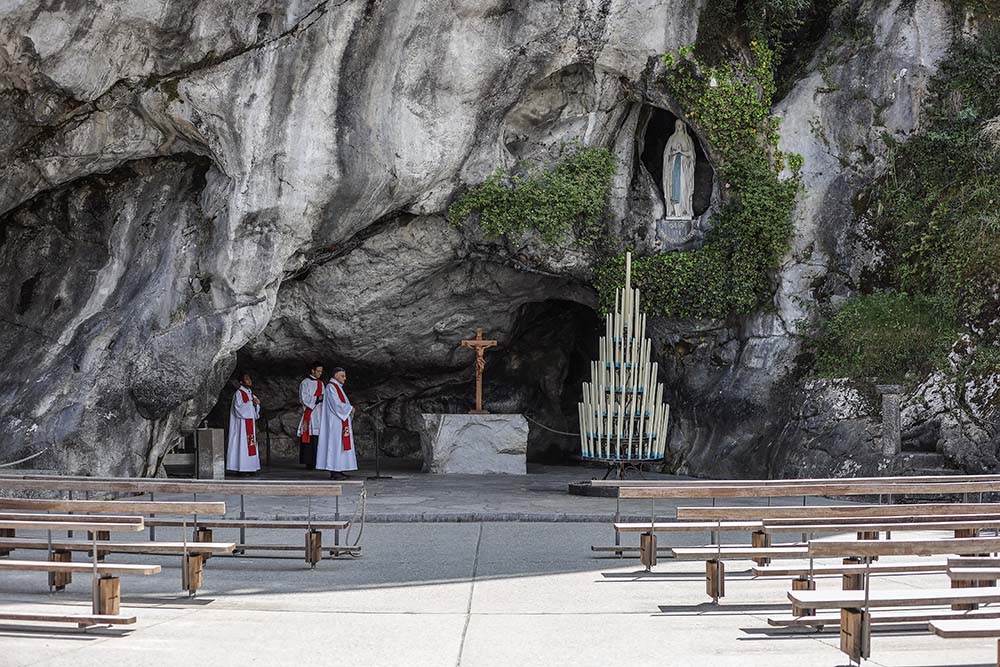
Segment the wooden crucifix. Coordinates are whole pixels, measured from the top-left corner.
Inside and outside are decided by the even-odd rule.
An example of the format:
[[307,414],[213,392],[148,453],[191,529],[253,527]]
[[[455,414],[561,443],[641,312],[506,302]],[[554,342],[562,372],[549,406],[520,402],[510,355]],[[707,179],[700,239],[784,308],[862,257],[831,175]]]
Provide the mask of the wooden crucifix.
[[497,345],[497,340],[483,340],[483,328],[477,328],[476,337],[472,339],[461,341],[461,346],[476,350],[476,408],[469,411],[469,414],[485,414],[489,412],[484,410],[482,404],[482,380],[485,364],[484,353],[486,349]]

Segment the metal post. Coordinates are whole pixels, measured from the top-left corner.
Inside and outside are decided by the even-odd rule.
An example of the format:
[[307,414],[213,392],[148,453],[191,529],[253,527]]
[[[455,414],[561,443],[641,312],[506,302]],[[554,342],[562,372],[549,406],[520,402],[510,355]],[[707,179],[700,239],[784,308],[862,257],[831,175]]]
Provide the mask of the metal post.
[[[715,531],[710,531],[710,543],[713,544],[721,543],[721,535]],[[712,507],[716,507],[716,498],[711,499],[712,503]],[[719,523],[720,531],[721,533],[721,519]]]
[[[335,496],[335,521],[340,521],[339,504],[339,496]],[[339,529],[334,529],[334,545],[339,547]]]
[[[616,494],[616,506],[614,524],[615,522],[615,546],[620,546],[621,542],[620,543],[621,537],[620,532],[617,527],[617,525],[620,521],[620,496]],[[615,553],[621,558],[623,557],[623,551],[619,551]]]
[[96,615],[99,611],[99,595],[98,572],[97,537],[97,530],[91,531],[92,539],[92,562],[93,566],[92,573],[92,612]]
[[245,535],[245,499],[244,494],[240,493],[240,517],[241,521],[240,532],[240,540],[241,552],[245,552],[245,542],[246,544]]

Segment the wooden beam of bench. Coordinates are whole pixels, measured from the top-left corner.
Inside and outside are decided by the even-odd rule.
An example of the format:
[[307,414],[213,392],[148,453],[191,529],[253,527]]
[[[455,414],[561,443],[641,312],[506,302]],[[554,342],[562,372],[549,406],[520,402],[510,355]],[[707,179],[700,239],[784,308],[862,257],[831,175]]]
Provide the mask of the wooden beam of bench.
[[[1000,602],[1000,592],[995,588],[919,589],[912,588],[904,590],[874,590],[867,592],[868,607],[938,606],[967,603],[985,603]],[[861,608],[865,606],[866,592],[862,590],[834,591],[835,590],[819,591],[792,590],[787,593],[788,599],[795,605],[808,609]]]
[[[82,562],[62,562],[35,560],[16,560],[0,559],[0,570],[33,571],[62,572],[81,572],[86,573],[93,572],[95,568],[92,563]],[[96,568],[98,574],[117,575],[128,575],[135,574],[147,576],[159,573],[162,567],[158,564],[119,564],[99,563]]]
[[[338,521],[330,520],[315,520],[310,523],[305,520],[268,520],[246,519],[213,519],[205,520],[198,518],[198,527],[215,528],[235,528],[244,527],[249,528],[294,529],[298,528],[305,529],[311,525],[313,529],[324,530],[344,530],[350,526],[350,521],[342,520]],[[160,526],[175,527],[184,525],[181,520],[171,519],[147,518],[144,523],[148,526]],[[187,525],[192,526],[192,522],[188,520]]]
[[796,558],[807,557],[807,547],[803,546],[742,547],[738,546],[725,546],[723,547],[672,547],[671,551],[675,558],[687,560],[727,560],[761,558]]
[[79,476],[8,471],[0,469],[0,481],[8,479],[27,479],[57,481],[92,481],[96,482],[117,481],[134,481],[157,484],[162,483],[179,483],[188,485],[192,487],[212,485],[233,485],[250,484],[260,486],[292,486],[304,484],[319,485],[336,485],[348,487],[362,487],[366,484],[364,480],[333,480],[313,479],[305,482],[297,479],[275,480],[215,480],[181,479],[173,478],[169,479],[141,477],[113,477]]
[[[872,624],[893,624],[914,623],[927,624],[930,620],[943,619],[988,618],[1000,618],[1000,609],[987,607],[973,610],[931,609],[885,609],[873,611],[870,617]],[[840,612],[825,612],[807,616],[780,615],[767,618],[768,625],[780,627],[811,627],[816,626],[839,627],[841,618]]]
[[221,501],[180,502],[176,501],[86,500],[57,500],[6,498],[0,498],[0,510],[25,510],[92,513],[117,512],[128,514],[158,514],[175,515],[188,514],[211,515],[224,515],[226,511],[225,503]]
[[144,530],[144,526],[141,517],[137,517],[138,521],[133,523],[120,523],[106,522],[95,519],[90,520],[82,518],[72,521],[30,521],[0,520],[0,528],[20,530],[57,530],[64,531],[79,530],[123,532]]
[[711,531],[750,531],[762,529],[764,524],[760,521],[724,521],[720,522],[659,522],[651,524],[650,522],[642,523],[614,523],[615,529],[620,532],[650,532],[651,528],[654,532]]
[[83,514],[28,513],[24,512],[0,512],[0,521],[82,521],[95,520],[103,523],[132,524],[142,521],[142,517],[134,515],[105,515],[95,516]]
[[809,496],[840,496],[889,494],[906,495],[965,493],[986,493],[1000,491],[1000,480],[986,482],[912,483],[897,482],[889,483],[877,483],[873,482],[857,483],[848,482],[807,485],[759,486],[686,486],[682,485],[653,487],[619,487],[618,496],[623,499],[716,498]]
[[[99,551],[107,552],[136,553],[184,554],[184,542],[120,542],[98,541]],[[24,538],[0,538],[0,549],[24,549],[47,550],[50,543],[46,539]],[[208,553],[225,553],[232,552],[236,547],[236,543],[194,542],[187,542],[187,553],[191,554]],[[93,546],[91,542],[75,541],[64,541],[52,540],[51,545],[52,549],[89,552]]]
[[947,559],[947,564],[949,568],[961,567],[964,568],[1000,568],[1000,558],[964,556],[959,558],[951,558]]
[[863,531],[873,532],[918,530],[937,531],[951,531],[965,529],[994,529],[1000,527],[1000,519],[985,521],[977,521],[959,520],[955,521],[938,518],[935,522],[890,522],[874,521],[846,524],[829,523],[797,524],[765,524],[762,530],[767,533],[833,533]]
[[28,479],[4,477],[0,476],[0,489],[11,490],[40,490],[141,493],[194,493],[232,495],[330,497],[343,495],[341,484],[314,483],[272,484],[253,482],[202,482],[197,484],[172,480],[165,481],[140,479],[133,480],[119,479],[100,480],[55,478],[51,479]]
[[[842,565],[814,565],[811,569],[807,566],[777,567],[770,566],[752,568],[753,575],[757,577],[779,577],[817,575],[861,574],[866,571],[866,564],[844,564]],[[873,574],[944,572],[948,570],[947,562],[928,562],[892,563],[876,562],[867,567]]]
[[947,574],[952,581],[995,581],[1000,580],[1000,568],[978,568],[974,567],[968,568],[956,567],[947,569]]
[[0,621],[40,622],[57,623],[71,623],[83,626],[96,625],[121,625],[136,624],[136,616],[106,615],[92,614],[88,615],[12,612],[0,611]]
[[932,632],[937,635],[946,638],[975,638],[1000,637],[1000,619],[972,618],[974,619],[950,620],[932,620],[929,625]]
[[951,538],[916,540],[888,540],[884,541],[866,540],[850,540],[810,541],[808,547],[808,556],[816,558],[862,556],[921,556],[951,554],[974,554],[1000,551],[1000,537],[988,538]]
[[888,505],[835,505],[759,506],[679,507],[676,511],[676,519],[681,520],[759,520],[797,518],[841,517],[846,518],[856,517],[861,518],[895,516],[901,517],[919,515],[1000,514],[1000,503],[943,503],[939,504]]
[[1000,481],[1000,475],[940,475],[835,478],[816,478],[737,480],[701,479],[681,480],[675,479],[629,480],[591,480],[592,486],[611,487],[626,487],[630,486],[643,487],[687,485],[698,486],[779,486],[850,482],[871,483],[913,482],[928,483],[981,482]]
[[868,524],[877,522],[883,524],[903,524],[907,523],[918,524],[941,522],[968,521],[993,522],[1000,526],[1000,514],[982,514],[971,513],[967,514],[928,514],[875,517],[793,517],[763,519],[764,526],[774,525],[789,526],[806,526],[821,523],[825,525],[837,525],[849,529],[854,526]]

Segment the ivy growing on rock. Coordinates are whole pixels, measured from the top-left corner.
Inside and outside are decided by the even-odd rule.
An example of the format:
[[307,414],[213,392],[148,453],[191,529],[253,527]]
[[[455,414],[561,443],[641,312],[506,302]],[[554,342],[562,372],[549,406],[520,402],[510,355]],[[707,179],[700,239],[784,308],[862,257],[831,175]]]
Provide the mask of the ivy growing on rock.
[[[926,364],[915,363],[914,355],[899,352],[904,349],[923,349],[922,341],[937,340],[947,321],[953,343],[964,330],[976,357],[973,372],[1000,372],[997,342],[1000,337],[1000,178],[1000,31],[994,28],[972,39],[961,40],[954,45],[931,86],[931,96],[924,111],[925,129],[903,145],[890,141],[887,173],[867,191],[860,213],[882,252],[882,260],[865,279],[863,290],[895,290],[897,297],[862,294],[854,297],[843,310],[848,314],[831,314],[821,320],[816,345],[819,351],[862,345],[870,347],[869,359],[883,358],[876,366],[856,363],[849,354],[827,354],[816,370],[827,375],[898,378],[909,370],[926,370]],[[909,310],[909,327],[892,329],[874,340],[869,334],[874,322],[902,318],[902,310]],[[855,311],[868,313],[868,321],[850,316]],[[943,362],[942,354],[927,352],[932,360]]]
[[[777,149],[778,121],[769,114],[775,88],[773,53],[763,42],[751,43],[751,60],[746,64],[726,63],[710,67],[696,58],[691,47],[664,55],[664,85],[713,149],[717,177],[721,179],[725,204],[714,220],[703,247],[694,250],[639,257],[633,263],[633,283],[643,291],[647,313],[668,317],[719,318],[752,312],[771,291],[769,272],[777,266],[788,245],[792,229],[792,212],[800,183],[801,155],[784,155]],[[597,267],[595,282],[603,304],[607,306],[623,282],[624,254]],[[790,177],[780,177],[786,166]]]
[[616,164],[613,155],[605,148],[572,144],[555,164],[549,167],[538,164],[527,165],[521,174],[499,169],[485,181],[466,192],[449,207],[448,218],[453,224],[461,224],[478,213],[480,226],[489,237],[517,240],[530,232],[536,233],[544,243],[553,244],[566,241],[572,231],[582,246],[596,250],[606,235],[603,217]]

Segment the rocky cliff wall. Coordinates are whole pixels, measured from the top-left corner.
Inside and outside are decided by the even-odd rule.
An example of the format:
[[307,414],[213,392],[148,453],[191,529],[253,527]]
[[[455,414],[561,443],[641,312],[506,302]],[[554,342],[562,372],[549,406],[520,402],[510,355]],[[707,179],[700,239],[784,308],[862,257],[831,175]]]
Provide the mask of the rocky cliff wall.
[[[413,418],[427,409],[461,410],[467,405],[471,365],[455,344],[481,326],[500,340],[487,389],[495,411],[525,411],[559,430],[576,431],[573,388],[582,379],[598,325],[587,257],[574,249],[492,241],[444,221],[446,205],[463,189],[520,160],[549,158],[568,140],[611,148],[620,161],[609,207],[611,229],[619,239],[644,245],[659,200],[640,159],[654,109],[683,114],[655,85],[658,55],[696,41],[704,3],[700,0],[463,1],[450,3],[343,0],[305,4],[258,0],[24,3],[8,8],[0,24],[0,266],[5,297],[0,305],[0,458],[7,460],[46,450],[32,465],[93,474],[152,473],[166,448],[211,410],[238,361],[258,373],[273,436],[287,442],[294,431],[294,387],[309,360],[350,367],[356,403],[373,405],[359,434],[385,428],[384,447],[398,456],[418,452]],[[903,139],[916,129],[929,78],[960,25],[942,0],[851,2],[869,37],[846,40],[831,23],[774,112],[783,118],[780,147],[806,157],[793,248],[775,276],[774,305],[739,323],[657,322],[652,326],[674,409],[671,448],[688,472],[713,475],[780,475],[839,471],[860,450],[858,467],[874,465],[855,428],[835,419],[803,428],[802,387],[796,374],[798,326],[818,296],[843,293],[865,259],[852,241],[851,197],[881,171],[884,133]],[[532,429],[532,456],[558,459],[577,446],[572,438]]]

